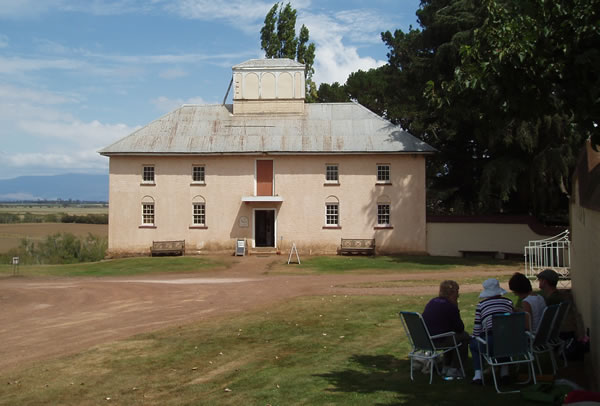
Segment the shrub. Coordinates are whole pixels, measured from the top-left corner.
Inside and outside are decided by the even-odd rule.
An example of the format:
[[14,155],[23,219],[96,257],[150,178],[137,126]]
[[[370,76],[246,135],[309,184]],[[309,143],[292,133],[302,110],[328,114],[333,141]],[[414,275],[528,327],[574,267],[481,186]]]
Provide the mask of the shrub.
[[19,247],[11,249],[7,253],[0,256],[5,264],[14,256],[19,256],[21,264],[66,264],[82,262],[93,262],[98,261],[104,258],[108,246],[106,238],[100,237],[90,234],[86,237],[81,238],[69,233],[58,233],[47,236],[45,240],[37,244],[27,239],[22,239]]

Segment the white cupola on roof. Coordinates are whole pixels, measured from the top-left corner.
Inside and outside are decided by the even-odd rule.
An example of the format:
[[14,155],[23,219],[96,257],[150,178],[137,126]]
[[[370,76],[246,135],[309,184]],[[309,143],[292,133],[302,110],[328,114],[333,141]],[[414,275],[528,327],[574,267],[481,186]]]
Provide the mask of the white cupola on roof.
[[273,59],[255,59],[244,62],[233,67],[233,114],[304,114],[305,86],[305,65],[287,58],[275,58]]

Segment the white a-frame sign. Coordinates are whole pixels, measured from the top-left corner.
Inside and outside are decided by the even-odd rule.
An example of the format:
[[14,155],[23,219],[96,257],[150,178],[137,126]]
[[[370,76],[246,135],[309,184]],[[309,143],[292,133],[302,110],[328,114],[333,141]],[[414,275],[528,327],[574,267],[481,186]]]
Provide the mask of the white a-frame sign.
[[293,253],[295,253],[297,259],[297,263],[299,264],[301,263],[300,260],[298,252],[296,246],[295,242],[294,242],[291,247],[287,263],[290,264]]

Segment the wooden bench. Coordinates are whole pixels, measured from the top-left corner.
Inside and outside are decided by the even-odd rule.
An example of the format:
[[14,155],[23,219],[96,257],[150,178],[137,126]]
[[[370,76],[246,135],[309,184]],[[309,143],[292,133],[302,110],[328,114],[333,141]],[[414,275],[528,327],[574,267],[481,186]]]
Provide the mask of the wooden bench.
[[153,241],[151,249],[151,255],[183,255],[185,251],[185,240],[177,240],[175,241]]
[[369,255],[375,255],[375,247],[376,249],[375,239],[346,239],[342,238],[339,253],[342,254],[346,254],[363,253]]
[[470,257],[485,257],[498,258],[500,253],[497,251],[475,250],[459,250],[463,258]]

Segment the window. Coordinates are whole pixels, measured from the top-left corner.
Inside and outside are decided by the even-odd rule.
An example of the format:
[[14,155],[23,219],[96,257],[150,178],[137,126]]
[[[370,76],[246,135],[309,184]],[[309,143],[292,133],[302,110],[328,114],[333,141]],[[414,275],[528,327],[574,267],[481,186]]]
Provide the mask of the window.
[[326,182],[329,183],[337,183],[339,182],[339,178],[338,165],[336,164],[327,164],[326,167]]
[[193,203],[193,224],[197,226],[204,226],[205,224],[205,203]]
[[377,224],[380,226],[389,226],[390,224],[390,204],[384,203],[378,203],[377,206]]
[[203,165],[194,165],[192,169],[192,182],[195,183],[204,184],[205,182],[205,166]]
[[142,225],[154,225],[154,203],[149,203],[146,202],[142,203]]
[[339,224],[339,207],[338,203],[326,203],[326,226],[338,226]]
[[202,228],[202,229],[206,228],[206,201],[203,196],[198,195],[192,198],[192,223],[189,228]]
[[377,182],[380,183],[390,183],[390,165],[388,164],[377,164]]
[[146,165],[144,167],[143,165],[143,170],[142,179],[143,183],[155,183],[155,170],[154,166]]

